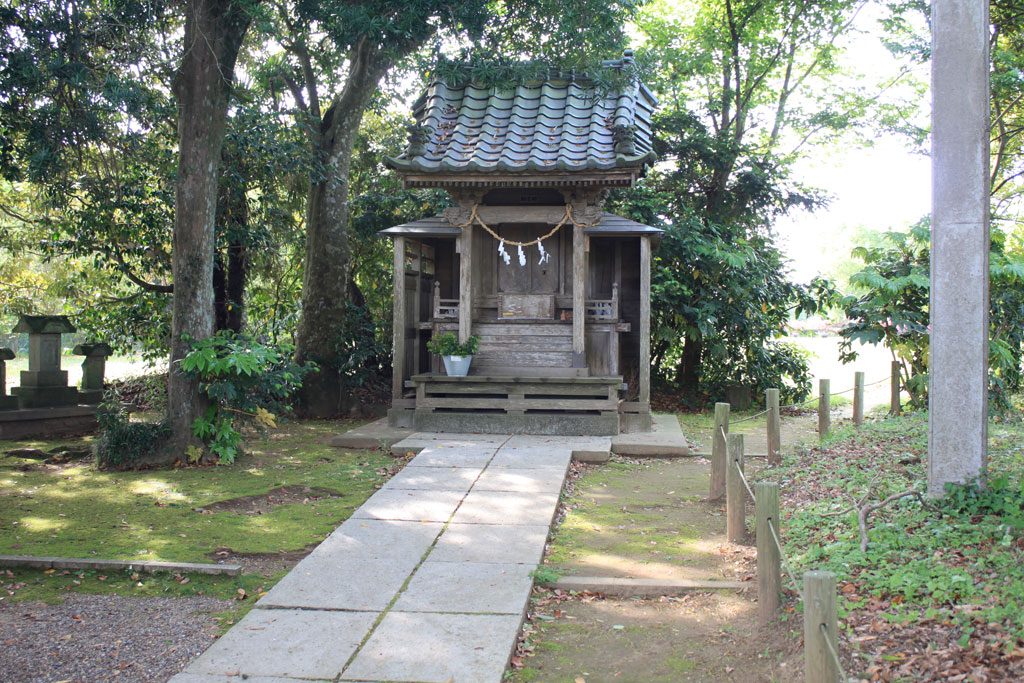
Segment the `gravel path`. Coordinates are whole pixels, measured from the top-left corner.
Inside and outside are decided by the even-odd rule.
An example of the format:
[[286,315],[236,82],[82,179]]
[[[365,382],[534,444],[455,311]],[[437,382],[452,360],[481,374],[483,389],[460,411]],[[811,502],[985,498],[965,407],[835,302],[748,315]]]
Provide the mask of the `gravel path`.
[[104,681],[151,683],[163,682],[183,669],[188,662],[207,648],[216,634],[217,624],[210,614],[231,607],[231,602],[202,597],[180,598],[143,598],[96,595],[70,594],[62,604],[50,605],[40,602],[0,603],[0,681],[12,683],[60,682],[89,683]]

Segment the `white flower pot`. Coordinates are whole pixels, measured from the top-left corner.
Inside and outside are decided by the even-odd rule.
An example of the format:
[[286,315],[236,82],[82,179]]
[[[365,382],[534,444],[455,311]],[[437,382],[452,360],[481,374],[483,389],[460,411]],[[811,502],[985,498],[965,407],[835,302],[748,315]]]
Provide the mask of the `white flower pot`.
[[442,356],[447,376],[467,376],[469,371],[473,356]]

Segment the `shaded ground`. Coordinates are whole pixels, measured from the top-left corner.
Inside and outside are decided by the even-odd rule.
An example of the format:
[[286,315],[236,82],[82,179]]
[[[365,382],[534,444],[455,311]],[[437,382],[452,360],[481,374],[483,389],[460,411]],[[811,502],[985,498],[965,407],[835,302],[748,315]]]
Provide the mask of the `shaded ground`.
[[[181,670],[188,661],[208,646],[210,639],[243,616],[252,604],[405,463],[381,452],[341,450],[327,445],[329,438],[353,425],[350,421],[297,421],[284,424],[268,437],[247,440],[247,453],[230,466],[130,472],[99,472],[90,460],[50,464],[31,459],[0,456],[0,554],[238,563],[244,567],[241,577],[138,573],[130,571],[0,570],[0,681],[162,681]],[[0,454],[15,448],[50,448],[89,445],[89,438],[55,442],[2,442]]]
[[147,683],[166,680],[175,674],[192,658],[205,650],[219,630],[214,613],[230,607],[230,602],[209,598],[130,598],[94,595],[70,595],[58,606],[34,602],[0,604],[0,681],[63,681],[78,683],[111,681]]
[[729,681],[742,682],[799,680],[802,674],[776,654],[783,644],[778,633],[765,634],[756,627],[755,604],[740,593],[728,592],[649,600],[629,599],[608,599],[587,595],[561,599],[545,590],[534,600],[530,638],[534,655],[520,658],[524,666],[513,673],[510,680],[576,683],[581,680],[591,683],[617,682],[671,683],[687,681]]

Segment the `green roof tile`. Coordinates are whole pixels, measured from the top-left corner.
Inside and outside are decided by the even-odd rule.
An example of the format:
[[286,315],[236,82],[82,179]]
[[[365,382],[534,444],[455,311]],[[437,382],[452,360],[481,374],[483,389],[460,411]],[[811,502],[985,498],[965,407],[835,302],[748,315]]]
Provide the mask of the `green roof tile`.
[[[654,161],[651,121],[656,101],[648,89],[637,81],[623,91],[602,92],[590,81],[568,77],[490,87],[474,83],[455,85],[438,80],[432,81],[414,106],[413,114],[420,139],[410,145],[402,155],[388,159],[389,164],[400,171],[426,173],[554,171],[567,172],[641,167]],[[608,62],[609,68],[621,68],[623,60]]]

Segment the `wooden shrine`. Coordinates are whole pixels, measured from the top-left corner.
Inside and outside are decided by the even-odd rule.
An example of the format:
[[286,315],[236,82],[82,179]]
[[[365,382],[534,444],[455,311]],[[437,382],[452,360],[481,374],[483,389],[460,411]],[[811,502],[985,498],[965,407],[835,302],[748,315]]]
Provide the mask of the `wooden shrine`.
[[[662,231],[604,211],[603,202],[610,188],[631,186],[653,161],[651,119],[656,100],[647,88],[635,80],[623,79],[629,86],[611,91],[577,75],[554,73],[543,79],[498,88],[433,81],[415,105],[408,149],[390,162],[409,187],[444,188],[455,204],[442,214],[381,231],[394,240],[394,367],[391,424],[429,431],[601,435],[650,429],[650,258]],[[474,334],[481,344],[467,377],[447,377],[439,358],[427,352],[427,340],[446,331],[455,331],[463,342]],[[622,59],[606,62],[607,69],[626,69],[633,58],[628,51]]]

